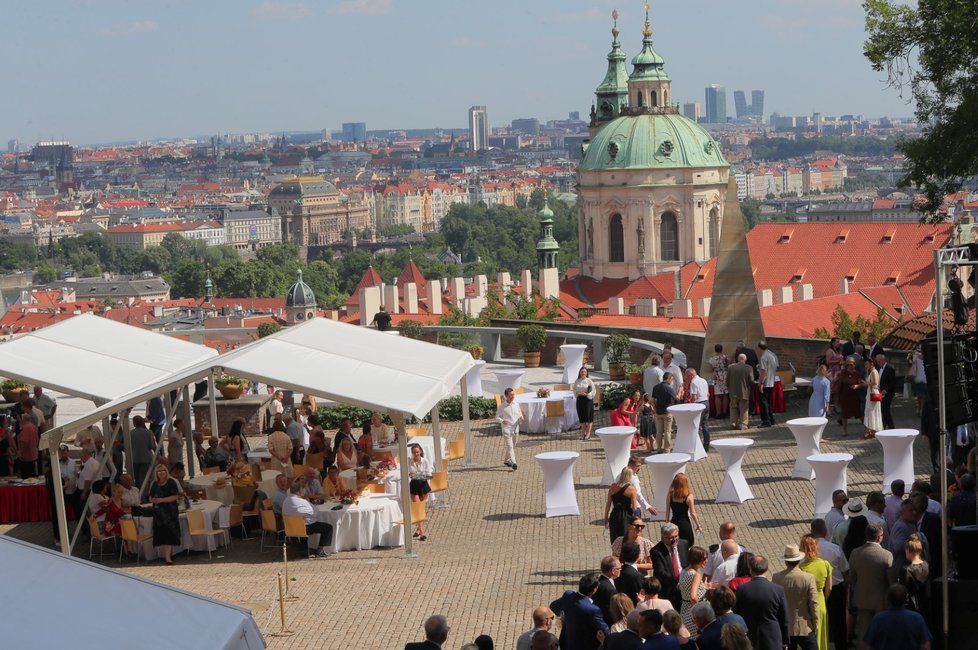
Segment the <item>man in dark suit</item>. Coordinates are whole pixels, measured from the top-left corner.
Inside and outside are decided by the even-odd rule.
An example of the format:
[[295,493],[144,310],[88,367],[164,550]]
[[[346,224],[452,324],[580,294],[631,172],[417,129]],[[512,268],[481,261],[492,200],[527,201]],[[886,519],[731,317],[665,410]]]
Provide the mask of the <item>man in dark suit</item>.
[[881,406],[882,421],[885,429],[890,429],[894,428],[894,423],[891,412],[891,407],[895,394],[896,377],[894,368],[888,364],[885,355],[881,353],[875,355],[873,358],[879,373],[879,388],[883,395]]
[[611,626],[610,603],[612,598],[617,592],[616,582],[618,578],[622,568],[621,562],[613,556],[607,556],[602,559],[600,567],[601,572],[600,576],[598,589],[592,598],[593,603],[602,611],[603,618],[608,625]]
[[841,351],[844,358],[847,358],[857,353],[857,349],[861,344],[861,332],[858,330],[854,330],[851,334],[850,339],[843,344]]
[[620,574],[615,583],[617,592],[627,595],[632,601],[633,605],[637,605],[639,601],[638,594],[642,587],[644,578],[635,566],[640,554],[640,548],[637,542],[627,541],[622,543],[620,552],[621,568]]
[[605,640],[602,650],[640,650],[643,645],[643,641],[640,635],[639,630],[641,623],[641,612],[638,610],[632,610],[626,617],[626,629],[620,632],[613,633],[609,634]]
[[447,618],[443,615],[436,614],[426,619],[424,625],[426,640],[423,642],[413,642],[405,644],[405,650],[441,650],[447,639],[449,628]]
[[869,331],[866,344],[866,356],[867,360],[874,361],[878,355],[885,354],[885,351],[881,344],[878,343],[875,333]]
[[787,605],[784,589],[768,580],[765,575],[768,571],[768,562],[763,556],[757,555],[750,560],[751,581],[740,585],[736,591],[736,603],[734,611],[742,617],[747,624],[748,635],[753,645],[754,650],[783,650],[789,643]]
[[653,564],[653,574],[661,583],[660,597],[670,600],[676,612],[680,610],[682,602],[681,594],[678,589],[678,582],[681,571],[687,562],[688,543],[684,540],[680,540],[678,528],[675,524],[667,523],[660,527],[661,541],[652,548],[650,554]]
[[561,597],[550,604],[550,609],[556,614],[562,617],[563,623],[560,635],[560,646],[562,650],[593,650],[600,647],[609,629],[599,608],[592,602],[591,598],[597,590],[601,575],[595,571],[580,578],[578,591],[567,590]]
[[663,615],[659,610],[653,609],[650,609],[640,612],[640,620],[639,633],[646,640],[642,647],[643,650],[679,650],[680,646],[677,638],[664,633],[662,630]]

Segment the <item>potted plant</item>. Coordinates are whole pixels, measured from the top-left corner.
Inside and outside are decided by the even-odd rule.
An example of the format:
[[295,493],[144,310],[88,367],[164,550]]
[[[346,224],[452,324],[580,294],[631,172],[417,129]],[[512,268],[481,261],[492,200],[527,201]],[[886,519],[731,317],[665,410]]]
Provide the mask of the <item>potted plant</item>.
[[226,399],[230,400],[239,398],[248,386],[249,382],[245,379],[228,375],[222,375],[216,378],[215,383],[217,389],[222,395]]
[[605,339],[605,343],[607,350],[609,365],[609,374],[611,379],[621,380],[625,378],[625,361],[627,360],[630,350],[630,338],[626,335],[622,333],[615,333],[610,335]]
[[626,369],[629,381],[633,384],[642,384],[644,368],[640,365],[636,364],[629,364]]
[[29,388],[29,384],[13,379],[7,379],[0,383],[0,390],[6,402],[17,402],[19,399],[19,394],[21,390],[25,390]]
[[473,344],[468,347],[467,350],[475,360],[481,359],[484,349],[482,345]]
[[547,341],[547,333],[543,326],[532,324],[527,324],[519,327],[516,334],[517,339],[524,354],[525,367],[532,368],[539,367],[540,363],[540,354]]

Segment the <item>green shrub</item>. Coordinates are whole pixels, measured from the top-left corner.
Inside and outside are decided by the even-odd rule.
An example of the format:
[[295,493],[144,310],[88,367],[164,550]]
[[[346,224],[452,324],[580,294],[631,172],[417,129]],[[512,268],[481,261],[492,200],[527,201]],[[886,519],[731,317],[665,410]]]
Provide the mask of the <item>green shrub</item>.
[[616,408],[624,398],[629,396],[637,389],[640,393],[643,389],[643,386],[638,384],[612,382],[600,385],[602,392],[602,403],[598,407],[604,410],[610,410]]
[[411,320],[404,320],[396,327],[404,337],[416,340],[420,340],[423,336],[423,328],[417,321]]
[[246,386],[250,386],[250,381],[246,379],[228,375],[220,375],[215,380],[215,385],[220,386],[237,385]]
[[18,380],[11,379],[7,379],[0,383],[0,390],[6,391],[15,390],[25,389],[29,388],[29,384],[22,382]]
[[325,429],[338,429],[342,421],[347,418],[351,420],[355,429],[361,427],[364,422],[369,421],[372,413],[369,409],[343,404],[319,407],[317,411],[320,425]]
[[[349,418],[357,429],[361,427],[363,423],[369,420],[372,414],[371,410],[344,404],[319,407],[317,413],[320,425],[325,429],[337,429],[344,419]],[[477,420],[495,418],[496,408],[495,400],[478,397],[469,397],[470,420]],[[461,398],[457,395],[440,401],[438,405],[440,419],[446,421],[462,421],[462,411]],[[410,425],[417,421],[410,415],[405,422]],[[392,424],[390,418],[385,415],[383,420],[388,424]],[[424,422],[430,422],[430,417],[425,417]]]
[[267,322],[259,325],[257,329],[257,333],[259,338],[264,338],[273,334],[274,334],[282,329],[280,325],[276,323]]
[[519,327],[516,333],[516,337],[523,352],[538,352],[542,351],[547,341],[547,334],[546,330],[543,326],[531,324],[526,324]]
[[608,355],[608,361],[611,363],[621,363],[628,360],[630,349],[630,338],[626,335],[619,332],[610,335],[606,337],[605,344]]
[[[494,399],[488,399],[480,397],[469,397],[469,414],[470,420],[478,420],[494,418],[496,413],[496,405]],[[458,421],[462,420],[462,405],[460,396],[453,396],[440,401],[438,407],[439,416],[441,420],[450,421]],[[431,421],[427,417],[424,421]]]

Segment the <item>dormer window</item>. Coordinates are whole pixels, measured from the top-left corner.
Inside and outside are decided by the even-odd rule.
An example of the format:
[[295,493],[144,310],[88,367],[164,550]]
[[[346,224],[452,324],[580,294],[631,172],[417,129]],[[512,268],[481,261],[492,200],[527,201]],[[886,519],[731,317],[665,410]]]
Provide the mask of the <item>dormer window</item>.
[[900,275],[900,271],[892,271],[888,276],[884,282],[885,285],[896,285],[899,279]]
[[847,229],[839,232],[835,240],[835,243],[846,243],[849,234],[849,230]]
[[780,236],[778,242],[780,244],[785,244],[790,242],[794,230],[785,230]]
[[889,229],[884,235],[882,239],[883,243],[892,243],[894,240],[896,232],[896,229]]
[[802,282],[807,271],[807,268],[799,268],[793,275],[790,282],[798,283]]
[[934,242],[936,238],[934,234],[932,233],[927,235],[926,235],[924,239],[925,243],[932,243]]
[[844,276],[846,280],[850,283],[854,282],[858,274],[858,269],[854,269],[849,270]]

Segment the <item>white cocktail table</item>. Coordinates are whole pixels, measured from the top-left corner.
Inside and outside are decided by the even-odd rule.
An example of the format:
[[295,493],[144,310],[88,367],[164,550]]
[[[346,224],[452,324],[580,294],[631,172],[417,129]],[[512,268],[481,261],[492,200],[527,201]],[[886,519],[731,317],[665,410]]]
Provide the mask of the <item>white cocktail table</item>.
[[820,453],[820,443],[822,434],[827,423],[827,419],[823,417],[805,417],[790,420],[786,422],[794,437],[797,445],[796,460],[792,474],[792,478],[802,478],[811,481],[815,476],[814,472],[807,460],[809,456]]
[[580,369],[583,365],[584,356],[587,345],[581,344],[564,344],[559,347],[564,355],[564,366],[562,382],[572,384],[577,380]]
[[573,479],[573,467],[579,456],[578,452],[566,451],[555,451],[537,454],[535,458],[540,465],[544,475],[545,505],[545,514],[546,518],[580,514]]
[[694,403],[696,404],[681,404],[668,407],[668,412],[672,414],[677,427],[676,438],[673,447],[673,452],[687,454],[692,461],[697,461],[708,456],[699,434],[699,427],[702,414],[706,407],[704,404]]
[[650,515],[650,521],[665,521],[666,504],[670,485],[676,474],[686,471],[686,465],[691,460],[687,454],[673,453],[652,455],[644,460],[651,472],[653,484],[653,492],[651,501],[658,514]]
[[814,471],[816,483],[814,518],[823,518],[832,507],[832,493],[836,490],[847,490],[847,466],[854,456],[847,453],[821,453],[809,456],[807,459]]
[[897,479],[902,479],[906,485],[912,485],[914,477],[913,443],[919,432],[913,429],[890,429],[877,432],[875,436],[882,446],[884,459],[882,484],[884,494],[888,491],[892,482]]
[[602,478],[601,485],[611,485],[616,482],[621,472],[627,465],[630,453],[631,443],[637,428],[628,426],[612,426],[596,429],[595,434],[601,439],[606,456],[606,462]]
[[494,374],[496,375],[499,386],[498,391],[501,396],[507,388],[516,389],[520,387],[525,370],[508,370],[497,370]]
[[482,368],[486,365],[486,361],[481,359],[473,361],[475,365],[466,372],[466,379],[467,393],[469,397],[483,397],[483,391],[481,374]]
[[725,476],[722,482],[715,503],[742,503],[747,500],[755,498],[747,483],[742,470],[742,464],[747,448],[753,444],[753,440],[746,438],[729,438],[712,441],[711,445],[718,450],[726,470]]

